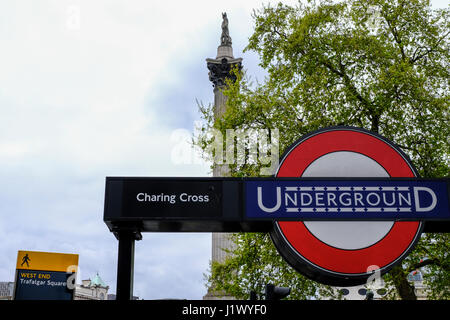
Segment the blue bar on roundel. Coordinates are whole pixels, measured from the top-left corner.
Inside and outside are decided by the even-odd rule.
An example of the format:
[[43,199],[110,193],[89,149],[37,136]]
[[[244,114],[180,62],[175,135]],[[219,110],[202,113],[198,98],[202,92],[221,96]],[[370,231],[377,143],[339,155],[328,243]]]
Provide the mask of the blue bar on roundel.
[[448,187],[446,181],[432,180],[250,180],[245,182],[245,217],[252,219],[325,220],[450,220]]

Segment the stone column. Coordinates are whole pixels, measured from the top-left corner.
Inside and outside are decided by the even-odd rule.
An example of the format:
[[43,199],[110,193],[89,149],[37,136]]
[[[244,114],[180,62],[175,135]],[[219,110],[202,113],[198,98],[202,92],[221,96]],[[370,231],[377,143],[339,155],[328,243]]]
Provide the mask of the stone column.
[[[217,49],[217,55],[215,59],[206,59],[209,72],[209,78],[213,85],[214,99],[214,116],[216,120],[222,117],[226,110],[226,98],[221,91],[226,87],[225,79],[236,80],[236,76],[229,72],[236,66],[240,72],[242,68],[242,58],[234,58],[231,43],[231,39],[228,32],[228,19],[225,24],[226,15],[223,14],[224,20],[222,24],[222,30],[221,43]],[[233,249],[233,243],[229,238],[230,233],[212,233],[212,261],[224,262],[227,253],[222,249]],[[213,170],[213,177],[224,177],[230,175],[229,168],[227,165],[216,165]],[[209,289],[204,298],[205,300],[222,299],[234,299],[233,297],[222,294],[216,295]]]

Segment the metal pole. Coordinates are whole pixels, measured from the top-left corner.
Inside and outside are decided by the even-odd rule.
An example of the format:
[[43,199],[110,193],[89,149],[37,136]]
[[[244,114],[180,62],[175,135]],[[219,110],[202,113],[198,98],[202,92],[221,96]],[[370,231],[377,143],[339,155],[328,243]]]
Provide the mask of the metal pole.
[[124,301],[133,299],[134,265],[135,240],[140,240],[143,238],[139,232],[127,230],[119,230],[116,234],[118,241],[118,258],[117,277],[116,300],[120,300]]

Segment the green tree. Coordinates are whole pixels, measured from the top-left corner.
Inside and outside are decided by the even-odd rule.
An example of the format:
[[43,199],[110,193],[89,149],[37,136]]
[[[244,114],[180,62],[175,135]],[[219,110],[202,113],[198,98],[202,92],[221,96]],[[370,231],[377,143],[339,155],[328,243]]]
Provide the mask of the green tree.
[[[278,129],[280,133],[279,144],[281,152],[303,134],[323,127],[335,125],[350,125],[364,128],[380,134],[397,143],[410,157],[422,177],[449,177],[449,139],[450,135],[449,116],[449,9],[434,10],[426,0],[348,0],[343,1],[310,1],[293,6],[284,5],[266,6],[254,12],[254,31],[245,50],[255,51],[260,56],[260,65],[268,72],[264,82],[254,85],[248,78],[237,73],[237,82],[229,82],[224,92],[227,97],[227,110],[222,118],[214,120],[211,107],[200,107],[204,122],[201,133],[195,139],[195,143],[201,147],[208,158],[213,156],[207,147],[211,140],[205,139],[206,133],[213,128],[225,134],[227,129]],[[212,264],[207,283],[243,299],[251,289],[262,294],[262,285],[270,281],[293,287],[291,298],[304,298],[335,293],[331,288],[315,284],[297,274],[279,258],[266,234],[238,234],[233,237],[238,249],[224,264]],[[416,299],[416,295],[406,276],[412,271],[421,269],[432,298],[449,298],[449,241],[447,234],[425,234],[412,254],[386,276],[385,280],[391,289],[388,298]],[[258,176],[261,163],[247,161],[230,166],[232,176]]]

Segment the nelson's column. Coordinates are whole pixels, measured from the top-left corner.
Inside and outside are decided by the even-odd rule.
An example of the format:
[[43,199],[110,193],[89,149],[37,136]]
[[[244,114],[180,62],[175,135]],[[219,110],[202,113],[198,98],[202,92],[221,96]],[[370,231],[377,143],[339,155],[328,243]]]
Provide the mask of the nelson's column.
[[[214,99],[214,115],[215,119],[222,117],[226,109],[226,98],[221,91],[225,88],[225,79],[229,79],[235,81],[237,77],[230,73],[231,69],[237,67],[240,72],[242,68],[242,58],[234,58],[231,38],[229,34],[228,23],[228,19],[226,13],[222,13],[222,31],[220,43],[217,49],[217,55],[215,59],[207,58],[206,60],[209,73],[209,78],[213,85]],[[229,237],[230,233],[212,233],[212,261],[216,261],[223,262],[227,253],[222,250],[225,248],[233,248],[233,244]],[[213,170],[213,176],[218,177],[229,176],[229,169],[227,165],[216,165]],[[223,292],[220,296],[214,294],[210,288],[203,299],[231,299],[234,297],[226,296]]]

